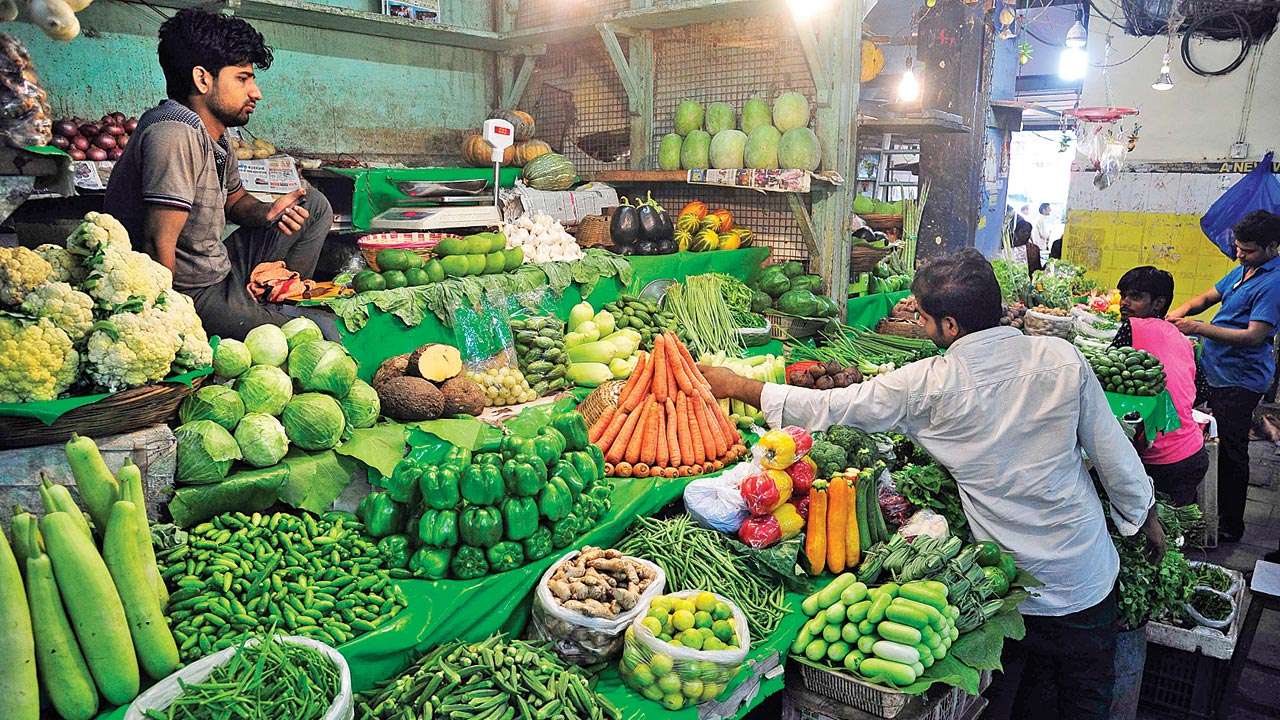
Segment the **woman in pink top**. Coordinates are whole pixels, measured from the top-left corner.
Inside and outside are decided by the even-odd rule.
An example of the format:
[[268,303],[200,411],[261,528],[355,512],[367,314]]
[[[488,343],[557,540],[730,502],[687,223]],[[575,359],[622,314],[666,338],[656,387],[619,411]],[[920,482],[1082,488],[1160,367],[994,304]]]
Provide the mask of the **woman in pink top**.
[[1127,271],[1117,284],[1121,294],[1120,311],[1124,322],[1114,343],[1149,352],[1161,361],[1165,369],[1168,389],[1182,425],[1179,429],[1160,435],[1151,446],[1140,450],[1141,458],[1158,491],[1169,495],[1176,506],[1194,504],[1197,499],[1197,489],[1208,468],[1208,459],[1200,426],[1191,418],[1196,396],[1196,369],[1194,353],[1189,342],[1173,324],[1164,319],[1173,299],[1174,281],[1171,274],[1151,266],[1140,266]]

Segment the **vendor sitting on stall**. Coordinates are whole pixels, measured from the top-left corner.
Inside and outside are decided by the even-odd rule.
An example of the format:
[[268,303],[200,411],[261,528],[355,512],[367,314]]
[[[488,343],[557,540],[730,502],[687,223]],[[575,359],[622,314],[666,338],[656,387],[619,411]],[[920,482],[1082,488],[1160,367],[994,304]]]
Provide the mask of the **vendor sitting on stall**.
[[1123,322],[1112,344],[1116,347],[1131,347],[1153,354],[1163,365],[1168,389],[1181,424],[1178,429],[1161,435],[1149,446],[1139,450],[1146,471],[1152,477],[1156,490],[1169,495],[1174,505],[1183,506],[1197,503],[1197,490],[1207,471],[1209,463],[1201,428],[1191,417],[1196,398],[1196,365],[1192,345],[1173,324],[1164,319],[1173,299],[1174,279],[1170,273],[1151,266],[1140,266],[1127,271],[1117,285],[1121,295],[1120,310]]
[[[338,340],[335,317],[322,311],[279,304],[260,304],[245,288],[258,264],[281,260],[304,279],[312,276],[333,217],[327,198],[314,189],[303,188],[266,204],[254,198],[241,186],[235,155],[230,151],[225,129],[245,125],[262,95],[255,81],[254,68],[269,68],[273,56],[262,35],[242,19],[187,8],[164,22],[159,31],[159,60],[166,79],[168,99],[142,115],[132,139],[114,168],[105,196],[104,211],[118,218],[129,232],[136,249],[144,250],[173,273],[173,287],[192,297],[207,334],[239,339],[258,324],[282,324],[303,314],[314,319],[329,339]],[[223,241],[224,229],[228,221],[241,226]]]
[[1124,536],[1144,532],[1158,558],[1164,551],[1164,535],[1155,512],[1152,482],[1108,405],[1104,392],[1079,350],[1060,338],[1023,336],[1017,329],[1000,326],[1001,294],[992,267],[980,253],[971,249],[932,261],[917,272],[912,288],[929,337],[948,352],[843,389],[818,390],[750,381],[722,368],[702,368],[717,398],[733,398],[763,409],[771,427],[851,425],[871,432],[898,429],[922,446],[954,475],[974,537],[1000,544],[1022,567],[1046,583],[1019,608],[1027,617],[1025,641],[1006,646],[1001,689],[993,694],[993,716],[1024,718],[1109,718],[1116,636],[1118,555],[1109,535],[1102,504],[1081,454],[1087,451],[1106,491],[1116,527]]

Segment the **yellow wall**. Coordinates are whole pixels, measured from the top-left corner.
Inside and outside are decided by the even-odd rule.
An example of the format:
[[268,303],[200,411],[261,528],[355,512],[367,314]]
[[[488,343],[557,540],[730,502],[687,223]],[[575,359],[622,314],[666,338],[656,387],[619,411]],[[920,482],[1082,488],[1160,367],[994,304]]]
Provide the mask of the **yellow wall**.
[[1114,288],[1124,272],[1138,265],[1152,265],[1173,273],[1175,281],[1175,307],[1210,287],[1234,267],[1234,263],[1205,238],[1199,224],[1200,215],[1089,210],[1071,210],[1068,215],[1063,244],[1064,260],[1086,267],[1090,277],[1106,288]]

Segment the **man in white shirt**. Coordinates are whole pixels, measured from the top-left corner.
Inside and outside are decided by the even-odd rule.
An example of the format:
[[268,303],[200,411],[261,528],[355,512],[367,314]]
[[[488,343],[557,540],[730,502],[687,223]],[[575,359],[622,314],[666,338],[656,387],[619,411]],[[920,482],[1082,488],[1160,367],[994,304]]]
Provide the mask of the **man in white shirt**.
[[1052,215],[1052,207],[1050,203],[1042,203],[1038,210],[1038,215],[1035,219],[1032,240],[1041,250],[1043,255],[1048,256],[1054,241],[1058,232],[1057,221]]
[[843,423],[872,432],[899,429],[921,445],[954,475],[974,537],[996,542],[1046,585],[1020,607],[1027,620],[1026,641],[1007,648],[1002,692],[1014,703],[1013,717],[1107,718],[1113,681],[1118,554],[1108,534],[1102,504],[1085,465],[1082,450],[1091,458],[1107,493],[1115,525],[1124,536],[1143,531],[1157,556],[1164,552],[1164,536],[1155,512],[1152,481],[1110,410],[1103,389],[1077,348],[1058,338],[1023,336],[1018,330],[1000,326],[1000,290],[989,262],[970,248],[930,263],[918,271],[912,288],[930,338],[949,352],[847,388],[823,391],[751,381],[720,368],[702,368],[717,398],[734,398],[763,409],[770,426],[798,425],[816,430]]

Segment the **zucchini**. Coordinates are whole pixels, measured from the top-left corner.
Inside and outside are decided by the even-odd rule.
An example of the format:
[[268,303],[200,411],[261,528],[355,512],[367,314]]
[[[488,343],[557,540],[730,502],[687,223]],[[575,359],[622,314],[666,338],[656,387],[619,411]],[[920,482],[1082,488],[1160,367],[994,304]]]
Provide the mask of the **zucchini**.
[[0,694],[6,706],[5,716],[16,720],[38,720],[40,716],[40,697],[38,687],[36,658],[29,606],[18,564],[3,530],[0,530],[0,659]]
[[48,688],[56,688],[56,691],[46,693],[57,714],[65,720],[87,720],[95,716],[99,708],[98,693],[67,617],[56,583],[49,557],[39,549],[38,531],[33,524],[29,530],[31,538],[30,546],[37,549],[28,560],[26,568],[26,579],[37,665],[40,677]]
[[886,640],[907,645],[914,645],[922,642],[922,634],[919,629],[893,621],[885,621],[878,624],[876,630],[880,637]]
[[111,705],[124,705],[136,697],[139,689],[139,675],[137,659],[128,630],[129,626],[124,610],[106,565],[91,541],[78,530],[68,513],[54,512],[42,516],[39,523],[60,593],[87,664],[100,693]]
[[822,660],[825,656],[827,651],[827,643],[820,638],[814,640],[809,643],[804,652],[806,658],[815,662]]
[[840,640],[842,636],[842,625],[837,625],[829,624],[824,626],[821,635],[823,640],[828,643],[832,643]]
[[915,682],[918,676],[912,665],[887,660],[877,657],[868,657],[859,664],[859,673],[869,678],[885,680],[892,684],[900,687],[909,685]]
[[152,679],[162,679],[178,668],[180,663],[178,649],[167,623],[146,568],[144,554],[138,542],[137,508],[132,502],[118,501],[113,508],[103,546],[103,558],[114,582],[126,615],[134,647],[142,668]]
[[856,581],[856,576],[852,573],[842,573],[830,582],[827,586],[817,593],[818,603],[820,607],[826,608],[831,606],[839,600],[842,592]]
[[882,659],[909,665],[920,661],[920,654],[911,645],[885,640],[879,640],[873,646],[873,654],[877,657]]

